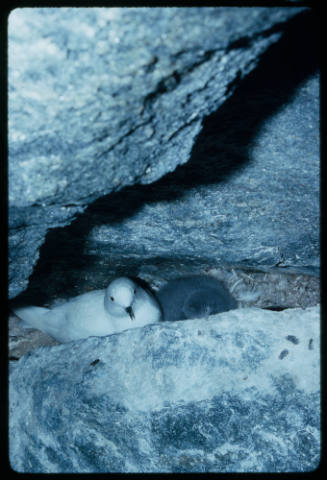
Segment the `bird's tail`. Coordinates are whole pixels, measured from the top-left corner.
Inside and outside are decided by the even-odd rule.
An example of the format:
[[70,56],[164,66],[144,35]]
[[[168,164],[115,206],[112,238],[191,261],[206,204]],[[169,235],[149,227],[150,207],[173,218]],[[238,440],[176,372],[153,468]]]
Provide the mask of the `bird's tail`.
[[14,308],[13,311],[17,317],[18,316],[21,321],[21,326],[26,327],[40,329],[42,330],[42,327],[44,323],[44,319],[43,317],[45,313],[49,312],[49,309],[43,307],[31,306],[20,308]]

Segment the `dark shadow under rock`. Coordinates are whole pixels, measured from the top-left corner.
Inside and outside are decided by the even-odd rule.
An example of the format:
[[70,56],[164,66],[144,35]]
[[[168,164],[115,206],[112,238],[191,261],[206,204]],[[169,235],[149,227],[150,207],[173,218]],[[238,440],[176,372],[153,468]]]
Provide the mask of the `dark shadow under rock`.
[[[70,297],[91,289],[105,287],[113,276],[122,275],[143,276],[155,285],[166,279],[188,273],[204,273],[213,268],[242,271],[252,269],[263,272],[317,274],[319,269],[319,149],[318,78],[314,74],[318,65],[315,20],[303,15],[291,22],[283,39],[270,48],[257,67],[218,111],[208,116],[193,148],[190,161],[156,182],[148,185],[134,185],[96,200],[68,227],[49,231],[40,252],[40,259],[30,279],[29,289],[20,297],[42,305],[58,297]],[[303,277],[300,282],[302,286],[311,284],[316,302],[319,285],[315,286]],[[269,302],[267,296],[262,306],[284,308],[285,303]],[[302,305],[288,300],[286,306]]]
[[[134,60],[143,67],[138,69],[115,49],[105,50],[104,56],[95,57],[100,73],[106,56],[112,53],[119,69],[110,75],[127,75],[126,81],[132,81],[131,88],[111,89],[111,83],[94,88],[99,82],[99,76],[91,77],[95,83],[85,83],[85,96],[78,97],[82,108],[75,109],[73,93],[66,92],[65,76],[54,75],[61,62],[49,57],[33,83],[42,81],[42,75],[62,93],[51,106],[55,113],[53,126],[42,120],[42,97],[26,100],[22,94],[18,101],[32,109],[36,123],[22,122],[10,143],[10,187],[12,231],[10,237],[10,297],[14,296],[25,287],[46,229],[65,225],[89,203],[100,196],[132,184],[153,182],[189,159],[192,146],[193,150],[189,164],[148,188],[139,186],[128,188],[111,197],[100,223],[117,226],[117,238],[124,238],[124,229],[120,230],[123,221],[139,215],[146,206],[168,201],[173,210],[176,202],[183,202],[188,195],[206,195],[203,189],[220,188],[234,181],[236,176],[251,165],[250,144],[268,117],[291,99],[290,91],[312,72],[316,61],[313,54],[315,22],[310,11],[301,9],[241,9],[237,16],[234,9],[214,9],[206,12],[206,28],[200,43],[197,35],[190,41],[191,30],[186,30],[188,48],[167,48],[155,57],[145,47]],[[81,18],[74,17],[74,30],[67,27],[68,10],[53,11],[62,35],[58,35],[53,23],[48,41],[67,54],[64,61],[70,75],[83,66],[78,62],[79,44],[75,42],[81,32],[78,23],[97,26],[97,10],[80,12]],[[158,237],[149,229],[144,244],[137,252],[136,243],[128,245],[116,241],[114,232],[107,232],[107,241],[113,238],[110,262],[118,264],[123,250],[125,256],[141,255],[145,258],[175,257],[173,236],[158,250]],[[89,41],[98,48],[97,34],[102,41],[109,24],[113,29],[116,20],[126,34],[123,39],[128,43],[133,33],[133,24],[122,20],[130,18],[128,9],[121,9],[113,19],[104,19],[104,24]],[[182,231],[168,222],[178,238],[185,237],[187,241],[182,247],[184,257],[203,257],[203,240],[193,237],[194,223]],[[42,33],[42,24],[37,22],[37,15],[44,15],[44,22],[51,22],[51,11],[27,12],[27,27],[31,29],[31,43]],[[231,226],[238,221],[226,210],[227,222],[220,218],[215,229],[219,233],[215,248],[225,239]],[[185,42],[183,32],[177,29],[171,31],[172,23],[181,21],[177,10],[170,22],[160,17],[160,26]],[[276,249],[267,257],[267,245],[266,250],[256,261],[276,264],[283,259]],[[33,65],[26,73],[23,67],[16,87],[30,85]],[[182,21],[197,22],[197,10],[190,9]],[[248,264],[255,253],[250,248],[244,261]],[[238,259],[229,257],[222,251],[227,263],[232,264]],[[25,206],[27,191],[34,208]],[[308,252],[300,252],[303,263],[311,264],[311,259],[302,258]],[[91,229],[86,222],[82,243]],[[84,246],[80,243],[74,246],[84,256]],[[214,195],[211,201],[221,209],[226,199],[220,205]],[[296,156],[300,147],[296,143],[291,154]],[[50,126],[45,133],[37,122]],[[167,224],[167,215],[160,215],[161,223]],[[287,253],[285,263],[295,262]],[[25,232],[24,222],[34,227]],[[158,229],[160,241],[167,237]],[[128,73],[133,67],[137,73],[131,77]],[[40,221],[37,209],[43,213],[44,220]],[[298,135],[310,136],[302,128]],[[140,10],[134,21],[143,19]],[[220,22],[219,36],[215,24],[216,20]],[[109,72],[106,66],[103,72],[105,80]],[[171,11],[166,9],[164,14],[170,19]],[[280,44],[267,49],[282,37]],[[292,125],[298,124],[298,118],[292,118]],[[279,154],[285,151],[284,146],[274,153]],[[200,251],[194,251],[193,245],[200,245]],[[211,240],[209,247],[211,258],[213,245]],[[193,140],[200,131],[196,146]],[[212,238],[212,232],[208,231],[205,237]],[[227,28],[231,21],[235,30]],[[151,14],[157,20],[156,13],[152,9]],[[152,29],[143,32],[151,36]],[[244,181],[241,190],[249,183]],[[29,174],[19,176],[19,171]],[[26,177],[30,183],[24,184]]]

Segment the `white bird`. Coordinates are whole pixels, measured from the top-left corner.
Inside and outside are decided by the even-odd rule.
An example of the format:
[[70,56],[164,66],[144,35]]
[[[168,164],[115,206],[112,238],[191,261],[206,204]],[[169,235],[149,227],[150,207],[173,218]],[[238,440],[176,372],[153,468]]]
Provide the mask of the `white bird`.
[[50,309],[42,307],[32,306],[14,309],[14,313],[21,319],[23,327],[36,328],[50,335],[58,341],[63,343],[91,336],[103,336],[120,332],[127,329],[138,327],[157,322],[161,320],[161,308],[153,295],[131,279],[126,277],[119,277],[112,281],[106,289],[92,291],[73,298],[62,304]]

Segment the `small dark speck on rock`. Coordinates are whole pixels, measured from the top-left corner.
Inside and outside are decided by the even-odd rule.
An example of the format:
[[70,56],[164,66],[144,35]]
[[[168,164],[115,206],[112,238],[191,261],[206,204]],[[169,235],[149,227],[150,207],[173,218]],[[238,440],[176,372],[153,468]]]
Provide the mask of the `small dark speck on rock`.
[[97,359],[93,361],[89,364],[92,366],[95,366],[99,361],[99,359]]
[[285,338],[289,341],[296,345],[299,344],[299,340],[296,336],[290,335],[289,335]]
[[313,350],[313,341],[312,337],[309,341],[308,348],[309,350]]
[[288,355],[289,351],[286,349],[285,349],[282,351],[281,352],[279,356],[279,359],[282,359]]

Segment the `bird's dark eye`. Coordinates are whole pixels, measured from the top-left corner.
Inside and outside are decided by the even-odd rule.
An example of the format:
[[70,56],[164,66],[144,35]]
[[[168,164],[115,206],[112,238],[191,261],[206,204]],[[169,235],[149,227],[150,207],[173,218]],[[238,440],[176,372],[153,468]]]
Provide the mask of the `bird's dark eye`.
[[136,294],[136,289],[134,289],[134,294]]
[[114,297],[110,296],[112,297],[110,297],[111,301],[114,301]]

